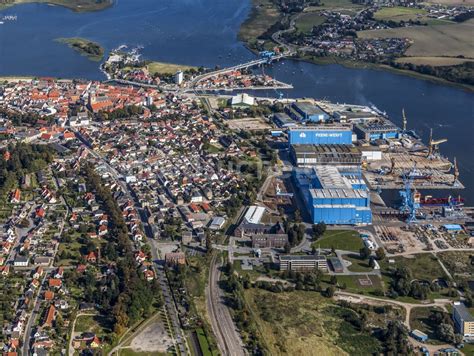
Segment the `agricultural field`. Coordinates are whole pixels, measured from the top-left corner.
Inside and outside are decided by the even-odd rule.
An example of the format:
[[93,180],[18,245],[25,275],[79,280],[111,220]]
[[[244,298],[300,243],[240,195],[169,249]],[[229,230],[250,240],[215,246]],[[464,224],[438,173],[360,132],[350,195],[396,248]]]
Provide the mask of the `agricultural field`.
[[334,247],[335,249],[351,251],[358,252],[363,246],[363,241],[359,236],[358,232],[350,230],[327,230],[321,238],[317,240],[313,243],[313,247],[317,248],[328,249]]
[[282,18],[282,15],[276,5],[270,0],[252,0],[252,9],[248,18],[242,23],[239,33],[239,38],[245,42],[252,42],[254,41]]
[[319,13],[321,12],[305,12],[300,15],[300,17],[299,15],[295,21],[295,27],[296,27],[298,31],[305,33],[311,32],[311,31],[315,25],[316,26],[320,25],[326,21],[326,18]]
[[474,6],[474,0],[429,0],[425,2],[427,3],[434,4],[439,4],[452,6],[456,5],[469,6]]
[[160,62],[152,62],[147,65],[147,68],[151,75],[158,73],[159,74],[175,74],[178,70],[184,71],[188,70],[193,69],[197,70],[197,67],[190,66],[186,65],[175,64]]
[[368,355],[380,348],[379,341],[371,336],[368,332],[361,332],[355,329],[353,325],[343,319],[342,314],[347,313],[354,313],[351,309],[340,307],[331,300],[323,297],[316,293],[297,291],[289,293],[273,293],[258,289],[248,289],[245,293],[259,332],[271,355],[342,355],[346,354],[357,355]]
[[328,0],[322,2],[321,6],[310,6],[305,9],[305,11],[336,10],[340,11],[342,13],[350,15],[351,14],[355,14],[356,11],[364,8],[364,6],[360,4],[356,4],[349,0]]
[[428,17],[428,11],[423,9],[403,7],[399,7],[384,7],[375,12],[374,17],[376,20],[383,21],[405,22],[412,21],[419,21],[424,24],[425,23],[431,25],[452,23],[451,21],[445,20],[441,20],[435,19]]
[[470,20],[457,24],[406,27],[378,30],[361,31],[357,33],[358,37],[363,38],[410,38],[413,42],[405,53],[406,56],[421,57],[452,57],[463,56],[467,58],[474,58],[474,43],[472,40],[472,34],[474,30],[474,20]]

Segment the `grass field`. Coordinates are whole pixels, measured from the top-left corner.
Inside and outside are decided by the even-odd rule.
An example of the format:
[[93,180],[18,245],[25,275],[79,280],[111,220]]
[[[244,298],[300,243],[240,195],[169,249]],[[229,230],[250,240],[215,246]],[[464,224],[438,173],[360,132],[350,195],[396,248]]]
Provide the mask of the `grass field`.
[[474,43],[472,40],[472,34],[474,30],[474,20],[470,20],[457,24],[438,25],[432,26],[417,26],[378,30],[362,31],[357,33],[358,37],[365,38],[408,38],[414,42],[408,49],[405,54],[406,56],[421,57],[454,57],[462,55],[467,58],[474,58]]
[[318,12],[305,12],[307,13],[303,13],[296,19],[295,24],[295,25],[298,31],[305,33],[310,32],[314,26],[316,26],[320,25],[326,21],[326,18],[323,16]]
[[245,293],[259,332],[268,349],[270,355],[366,355],[371,354],[380,347],[378,341],[367,333],[357,331],[340,317],[340,312],[346,310],[336,305],[329,299],[322,297],[317,293],[297,291],[289,293],[273,293],[257,289],[249,289]]
[[426,15],[429,14],[427,10],[415,8],[401,7],[395,6],[397,7],[383,7],[374,13],[374,18],[377,20],[384,20],[388,21],[391,20],[396,22],[413,20],[414,21],[418,20],[424,23],[427,19]]
[[249,16],[242,24],[239,33],[239,38],[245,42],[253,42],[269,28],[282,18],[282,15],[276,5],[270,0],[252,0],[252,9]]
[[446,252],[438,253],[437,255],[441,260],[450,273],[454,275],[469,276],[473,279],[474,273],[474,266],[471,262],[470,256],[474,254],[468,251],[464,252],[460,251],[452,251],[450,252]]
[[[363,275],[359,276],[337,276],[337,280],[339,285],[345,284],[346,286],[345,291],[353,293],[368,295],[373,295],[376,290],[380,290],[384,291],[387,287],[379,276],[373,275]],[[364,284],[364,285],[360,283],[360,280],[370,280],[370,283]]]
[[419,254],[412,257],[414,258],[401,257],[389,258],[395,260],[395,264],[387,264],[386,260],[381,263],[381,266],[386,268],[387,266],[394,267],[399,267],[404,266],[409,268],[412,272],[413,278],[416,279],[431,281],[438,278],[447,278],[442,268],[438,262],[433,255],[429,254]]
[[461,64],[465,62],[473,62],[473,59],[456,58],[448,57],[404,57],[396,59],[396,62],[401,63],[411,63],[415,65],[429,65],[434,67],[441,66],[446,66],[457,65]]
[[324,248],[328,249],[333,247],[337,249],[358,252],[363,246],[362,240],[359,236],[358,232],[350,230],[327,230],[323,236],[319,239],[314,242],[313,245],[316,248]]
[[369,265],[368,260],[364,260],[360,259],[359,255],[354,254],[352,255],[345,255],[344,254],[343,259],[352,263],[349,267],[348,266],[349,271],[356,272],[367,272],[372,271],[372,269]]
[[151,74],[156,74],[154,73],[163,74],[174,74],[179,70],[183,71],[191,69],[193,69],[197,70],[197,67],[190,66],[186,65],[175,64],[160,62],[152,62],[147,65],[147,68]]
[[354,3],[350,0],[327,0],[320,2],[323,4],[320,6],[310,6],[305,9],[305,11],[315,11],[324,10],[328,9],[333,10],[337,9],[340,12],[344,14],[352,14],[359,9],[364,8],[364,5]]
[[111,324],[110,320],[102,316],[98,315],[81,315],[77,317],[74,332],[92,332],[97,334],[100,336],[111,332]]

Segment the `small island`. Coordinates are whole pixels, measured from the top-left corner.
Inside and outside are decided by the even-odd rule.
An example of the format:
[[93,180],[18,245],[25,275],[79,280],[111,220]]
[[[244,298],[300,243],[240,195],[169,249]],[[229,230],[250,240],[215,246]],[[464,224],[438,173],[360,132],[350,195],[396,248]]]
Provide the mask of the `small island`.
[[72,38],[59,38],[55,41],[66,44],[71,48],[78,52],[82,55],[87,56],[90,60],[97,61],[101,61],[104,55],[104,50],[98,43],[82,38]]

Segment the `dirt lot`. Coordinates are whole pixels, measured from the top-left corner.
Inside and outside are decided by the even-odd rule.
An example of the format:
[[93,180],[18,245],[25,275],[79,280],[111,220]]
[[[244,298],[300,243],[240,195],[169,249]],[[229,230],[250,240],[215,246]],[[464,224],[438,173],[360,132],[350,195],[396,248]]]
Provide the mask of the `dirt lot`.
[[474,20],[470,20],[463,23],[431,26],[422,26],[408,27],[389,29],[364,31],[358,32],[358,37],[365,38],[408,38],[413,40],[413,44],[408,49],[405,54],[408,56],[423,57],[454,57],[462,55],[468,58],[474,58],[474,43],[472,40],[472,34],[474,30]]
[[146,327],[139,335],[134,338],[130,344],[130,346],[134,351],[141,352],[166,352],[173,344],[172,340],[167,334],[161,322],[156,322]]
[[227,122],[229,127],[232,129],[237,130],[248,130],[253,131],[260,130],[271,129],[271,126],[265,122],[262,118],[247,118],[243,119],[238,119],[230,120]]

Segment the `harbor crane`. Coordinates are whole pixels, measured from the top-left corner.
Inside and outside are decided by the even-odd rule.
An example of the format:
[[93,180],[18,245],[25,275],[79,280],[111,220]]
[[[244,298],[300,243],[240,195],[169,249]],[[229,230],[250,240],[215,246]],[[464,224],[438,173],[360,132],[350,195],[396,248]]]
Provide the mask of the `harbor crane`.
[[434,140],[433,137],[433,129],[431,128],[430,130],[429,147],[428,157],[431,157],[436,154],[439,153],[439,145],[448,141],[448,140],[449,139],[445,138]]
[[456,185],[457,180],[458,182],[459,176],[459,171],[457,163],[457,160],[455,156],[454,158],[454,168],[453,181],[453,185]]
[[414,166],[413,171],[403,174],[404,189],[399,192],[402,199],[402,203],[400,209],[401,212],[408,215],[406,222],[410,224],[416,221],[416,215],[417,211],[420,207],[419,199],[414,199],[417,194],[416,189],[414,191],[413,186],[414,174],[411,173],[417,169]]
[[407,120],[404,109],[403,107],[402,112],[403,132],[406,132],[407,130]]

